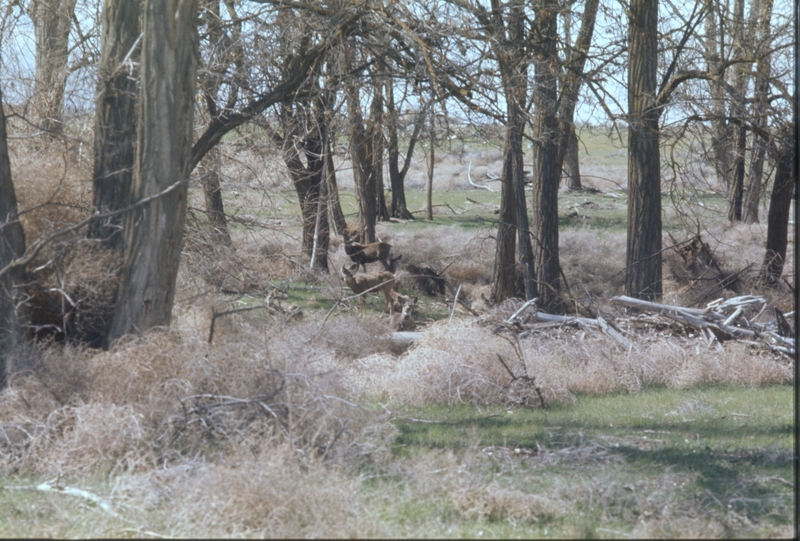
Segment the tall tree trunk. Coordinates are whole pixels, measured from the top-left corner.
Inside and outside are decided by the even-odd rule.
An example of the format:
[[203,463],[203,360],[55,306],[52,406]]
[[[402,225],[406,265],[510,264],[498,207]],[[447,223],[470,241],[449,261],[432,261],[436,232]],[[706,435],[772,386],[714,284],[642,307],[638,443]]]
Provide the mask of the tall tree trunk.
[[559,151],[561,155],[561,163],[559,168],[564,170],[568,179],[568,185],[571,190],[582,190],[580,171],[578,141],[574,121],[574,113],[577,102],[588,52],[593,36],[599,0],[586,0],[578,36],[574,46],[570,48],[565,68],[564,80],[562,84],[558,117],[560,122],[559,145]]
[[76,0],[31,0],[29,13],[33,22],[36,45],[36,59],[34,97],[34,107],[37,120],[43,130],[55,134],[61,133],[63,129],[63,105],[66,82],[68,74],[69,33],[74,13]]
[[[728,124],[727,115],[727,104],[728,98],[722,85],[717,82],[709,81],[709,93],[711,100],[710,110],[711,122],[711,158],[714,164],[718,184],[728,190],[732,184],[734,160],[732,150],[733,126]],[[709,12],[705,20],[705,48],[706,68],[708,72],[716,75],[721,81],[726,78],[726,65],[722,60],[721,50],[723,48],[718,25],[722,16],[719,12],[719,0],[707,0]]]
[[24,328],[27,318],[24,303],[18,302],[25,279],[25,270],[24,266],[8,267],[12,262],[23,255],[25,251],[25,238],[23,229],[19,221],[17,203],[11,172],[7,143],[7,136],[2,94],[0,90],[0,390],[5,386],[7,377],[7,364],[18,344],[24,337]]
[[388,135],[388,154],[390,182],[392,193],[391,216],[399,219],[414,220],[413,214],[408,210],[405,195],[404,180],[410,165],[414,149],[424,124],[428,107],[424,105],[417,114],[414,124],[413,132],[409,141],[407,151],[402,169],[399,166],[399,158],[398,113],[394,100],[393,84],[390,78],[386,84],[386,124]]
[[565,144],[563,151],[562,168],[567,181],[567,185],[570,190],[579,191],[583,189],[581,180],[579,154],[579,146],[574,124],[568,127]]
[[[302,219],[302,251],[311,261],[311,267],[328,271],[327,257],[329,240],[329,229],[327,213],[321,211],[324,200],[324,166],[326,158],[322,150],[324,145],[318,134],[306,135],[302,145],[309,166],[304,166],[295,141],[303,135],[291,136],[292,126],[285,124],[286,137],[283,150],[288,169],[299,200]],[[315,234],[323,236],[318,238],[315,250]],[[295,119],[285,116],[286,122],[291,122]],[[284,106],[291,107],[291,103]]]
[[384,148],[385,148],[383,131],[384,115],[382,83],[377,80],[375,84],[377,90],[381,90],[379,94],[380,100],[377,95],[373,99],[370,114],[370,125],[372,128],[372,138],[373,160],[372,169],[374,172],[377,199],[376,206],[376,219],[382,221],[389,221],[389,216],[385,196],[385,191],[383,170],[384,160]]
[[325,151],[327,163],[326,172],[326,187],[329,217],[329,223],[333,225],[333,228],[336,234],[341,235],[346,231],[347,225],[345,217],[341,206],[336,178],[336,172],[333,157],[331,138],[328,137],[325,144]]
[[505,175],[506,171],[513,171],[512,155],[509,151],[504,154],[503,176],[501,182],[501,197],[492,282],[492,290],[491,297],[493,302],[499,303],[516,295],[516,237],[515,233],[516,227],[515,188],[512,175]]
[[773,0],[760,0],[760,7],[761,12],[757,34],[758,40],[755,80],[754,101],[752,108],[752,121],[760,130],[755,130],[753,134],[753,146],[747,182],[747,188],[743,218],[746,223],[759,223],[758,212],[761,196],[763,177],[763,167],[766,148],[769,142],[761,130],[765,130],[767,123],[767,113],[769,105],[769,95],[771,67],[771,59],[770,50],[772,42],[770,38],[770,28]]
[[768,227],[764,265],[764,275],[768,283],[775,284],[780,280],[785,262],[788,242],[788,224],[793,196],[797,181],[796,146],[796,139],[794,135],[794,127],[792,127],[793,133],[785,136],[776,154],[775,178],[768,213]]
[[432,201],[433,181],[435,162],[435,123],[436,119],[434,114],[432,114],[430,120],[430,126],[429,141],[430,151],[427,175],[426,208],[427,213],[426,216],[428,221],[433,221]]
[[657,36],[658,2],[651,0],[631,0],[629,19],[628,90],[629,129],[628,144],[628,218],[626,264],[626,294],[632,297],[650,300],[660,299],[662,293],[662,260],[661,256],[662,234],[659,134],[658,110],[653,106],[657,90]]
[[[139,22],[140,2],[131,0],[106,0],[104,6],[98,92],[96,104],[94,143],[93,204],[95,212],[102,213],[124,209],[130,204],[136,130],[137,74],[132,73],[133,67],[140,61],[137,43],[140,33]],[[93,220],[88,227],[88,237],[102,240],[107,246],[121,250],[123,215]]]
[[169,325],[175,294],[175,286],[183,242],[183,231],[187,207],[188,179],[191,167],[194,103],[198,49],[197,21],[198,0],[186,0],[169,4],[160,0],[145,0],[143,12],[143,32],[137,152],[133,191],[135,201],[157,196],[131,213],[125,224],[126,247],[117,306],[111,326],[108,341],[133,332],[141,333],[155,326]]
[[218,148],[213,148],[206,155],[203,162],[205,170],[201,178],[209,227],[215,242],[227,247],[233,247],[227,223],[221,189],[219,173],[221,162]]
[[534,113],[532,135],[533,139],[532,202],[533,217],[531,231],[536,242],[534,253],[538,305],[550,310],[562,310],[559,292],[561,288],[558,237],[558,191],[561,169],[561,155],[559,151],[559,134],[557,82],[556,78],[558,62],[557,49],[557,13],[558,5],[555,0],[543,0],[537,9],[535,25],[539,39],[536,43],[533,63],[535,72],[533,94]]
[[[374,119],[370,118],[365,127],[360,103],[359,82],[354,78],[350,78],[345,81],[344,86],[350,130],[350,152],[356,189],[356,194],[359,207],[360,227],[360,243],[373,243],[376,239],[375,231],[377,194],[376,177],[374,166],[374,141],[375,127]],[[344,72],[348,74],[351,70],[353,50],[345,43],[343,43]],[[373,101],[381,98],[377,85],[374,89]]]
[[[758,12],[758,1],[751,3],[750,20],[749,25],[745,24],[744,8],[745,0],[735,0],[733,27],[733,48],[735,65],[733,86],[736,94],[732,102],[731,113],[733,117],[743,120],[747,117],[747,110],[745,100],[750,78],[751,63],[744,60],[753,53],[755,23]],[[733,127],[733,155],[732,178],[729,187],[729,198],[728,219],[732,222],[742,221],[745,171],[745,157],[747,145],[747,129],[743,122]]]

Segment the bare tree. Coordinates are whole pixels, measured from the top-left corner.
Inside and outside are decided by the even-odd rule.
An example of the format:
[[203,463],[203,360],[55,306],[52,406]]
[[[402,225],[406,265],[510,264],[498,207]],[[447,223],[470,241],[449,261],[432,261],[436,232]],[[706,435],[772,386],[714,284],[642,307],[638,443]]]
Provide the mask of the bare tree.
[[133,191],[135,201],[162,194],[129,214],[125,224],[125,253],[117,304],[111,325],[108,342],[127,333],[142,332],[152,327],[169,324],[175,293],[175,285],[183,241],[183,230],[187,205],[188,177],[191,169],[193,118],[198,43],[197,30],[198,0],[185,0],[172,7],[158,0],[145,0],[143,12],[143,30],[138,135]]
[[772,38],[771,34],[772,0],[760,0],[760,7],[761,11],[757,30],[757,43],[754,51],[756,55],[756,69],[754,79],[754,97],[751,109],[751,121],[755,127],[752,137],[752,148],[742,219],[747,223],[755,223],[759,222],[758,213],[762,189],[764,160],[767,146],[769,141],[766,130],[769,105],[769,96],[771,72],[771,56]]
[[385,122],[388,135],[387,147],[390,182],[392,192],[391,215],[396,218],[407,219],[413,219],[413,214],[407,209],[404,180],[411,164],[411,159],[426,119],[430,106],[428,102],[422,104],[414,115],[412,132],[408,140],[402,168],[399,164],[400,154],[399,144],[400,116],[401,103],[395,103],[395,85],[390,77],[385,84],[386,107]]
[[29,7],[29,14],[34,24],[36,47],[36,57],[34,97],[33,104],[36,118],[43,130],[54,134],[61,133],[63,126],[63,103],[67,77],[69,73],[68,67],[69,45],[69,34],[74,14],[76,0],[31,0]]

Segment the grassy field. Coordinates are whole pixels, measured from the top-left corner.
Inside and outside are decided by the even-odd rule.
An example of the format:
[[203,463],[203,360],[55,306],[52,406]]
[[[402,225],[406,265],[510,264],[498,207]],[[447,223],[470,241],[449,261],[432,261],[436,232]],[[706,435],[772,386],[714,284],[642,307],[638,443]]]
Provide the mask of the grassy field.
[[[108,351],[45,341],[20,352],[0,400],[0,537],[333,537],[604,538],[791,537],[794,533],[794,360],[749,343],[714,344],[676,325],[625,326],[630,350],[604,335],[564,327],[541,330],[520,338],[503,323],[522,303],[489,304],[499,192],[472,188],[467,178],[496,190],[502,154],[498,145],[476,140],[452,142],[437,151],[433,221],[424,220],[426,163],[420,153],[408,174],[406,197],[417,220],[378,223],[378,235],[404,255],[398,276],[401,292],[420,297],[415,317],[421,336],[410,348],[393,344],[381,298],[370,296],[363,318],[337,272],[347,260],[340,237],[331,238],[329,274],[310,270],[300,251],[300,223],[297,199],[274,152],[228,144],[223,149],[223,193],[234,247],[209,244],[199,185],[192,184],[187,232],[171,328],[116,342]],[[626,223],[625,152],[605,131],[582,132],[584,185],[599,191],[559,193],[560,262],[578,304],[621,324],[631,317],[606,301],[623,290]],[[794,309],[795,268],[787,266],[787,282],[768,290],[757,279],[767,225],[727,224],[725,198],[710,187],[669,182],[663,186],[665,246],[701,233],[723,271],[741,273],[743,294],[763,295],[769,304],[762,313],[746,314],[757,321]],[[23,140],[12,140],[12,166],[22,209],[48,203],[23,217],[28,240],[83,218],[91,200],[89,156],[50,148],[34,164]],[[55,289],[101,288],[107,269],[91,272],[93,257],[71,257],[85,248],[78,237],[52,246],[31,267],[57,268],[47,285]],[[664,252],[664,303],[699,306],[732,293],[690,274],[677,253]],[[429,265],[447,279],[447,295],[433,298],[415,290],[404,264]],[[342,206],[350,222],[358,218],[348,161],[337,156]],[[302,319],[289,318],[263,307],[267,293],[302,310]],[[251,309],[217,318],[212,342],[209,338],[212,310]],[[454,305],[455,291],[471,311]]]
[[[333,507],[332,518],[320,510],[292,510],[306,520],[320,521],[314,525],[299,523],[297,533],[328,535],[496,538],[791,537],[794,505],[792,406],[794,390],[789,386],[746,388],[735,386],[706,386],[689,390],[653,389],[632,395],[579,396],[570,405],[558,405],[546,410],[471,406],[402,408],[391,413],[397,432],[388,458],[347,473],[347,495],[336,492],[323,472],[312,467],[294,479],[306,491],[319,489],[330,501],[318,502]],[[270,531],[270,513],[275,505],[267,488],[244,483],[238,470],[231,481],[251,499],[254,530],[217,530],[211,517],[193,525],[193,504],[184,493],[164,496],[161,505],[150,503],[159,487],[152,479],[136,493],[130,487],[143,483],[139,475],[121,473],[110,477],[69,475],[57,480],[26,476],[4,476],[0,493],[0,536],[13,537],[187,536],[200,533],[257,535]],[[81,489],[98,498],[62,492],[68,487]],[[337,524],[340,505],[349,516],[345,524]],[[43,481],[62,490],[42,491]],[[229,516],[230,528],[244,526]],[[285,484],[285,472],[275,482]],[[186,475],[202,477],[201,470]],[[256,460],[250,466],[265,466]]]

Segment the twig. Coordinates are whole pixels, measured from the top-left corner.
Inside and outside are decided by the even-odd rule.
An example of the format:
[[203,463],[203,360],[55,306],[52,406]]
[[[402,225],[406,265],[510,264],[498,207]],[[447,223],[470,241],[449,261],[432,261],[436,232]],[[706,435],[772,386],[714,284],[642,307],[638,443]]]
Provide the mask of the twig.
[[510,316],[506,322],[508,324],[513,324],[520,313],[530,306],[535,304],[538,299],[538,297],[530,300],[523,304],[523,306],[516,311],[512,316]]
[[448,323],[452,320],[458,301],[458,297],[460,293],[462,287],[461,283],[456,292],[454,300],[453,305]]
[[485,189],[491,192],[492,192],[496,191],[487,186],[483,185],[476,184],[471,178],[471,162],[470,160],[468,167],[468,180],[470,184],[471,185],[477,188],[480,188]]

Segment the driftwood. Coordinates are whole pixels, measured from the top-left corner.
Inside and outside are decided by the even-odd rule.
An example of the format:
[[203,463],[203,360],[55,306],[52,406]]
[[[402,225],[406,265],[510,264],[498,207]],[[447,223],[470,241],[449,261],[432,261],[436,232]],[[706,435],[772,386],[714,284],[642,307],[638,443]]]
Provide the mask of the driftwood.
[[[719,350],[723,341],[733,340],[752,345],[765,346],[772,350],[793,357],[797,354],[793,328],[787,320],[794,312],[785,315],[775,308],[775,319],[763,324],[754,321],[765,312],[768,303],[764,297],[747,295],[726,299],[718,299],[710,303],[704,308],[692,308],[655,303],[620,295],[609,300],[614,304],[653,314],[648,316],[641,314],[629,320],[638,323],[645,323],[656,326],[676,324],[696,330],[712,344],[716,341]],[[526,302],[498,327],[512,330],[520,339],[534,332],[566,326],[577,327],[597,338],[597,332],[609,335],[629,352],[636,348],[618,328],[601,317],[593,318],[550,314],[536,311],[536,298]]]
[[544,313],[536,311],[535,305],[537,298],[528,301],[511,316],[507,319],[506,324],[513,325],[522,325],[520,321],[520,317],[523,312],[530,307],[533,307],[534,313],[530,316],[534,321],[545,323],[545,326],[538,325],[534,325],[520,334],[520,338],[526,336],[535,330],[565,325],[581,327],[590,332],[594,329],[599,330],[610,336],[620,343],[623,347],[630,351],[633,346],[620,332],[611,326],[601,317],[595,319],[572,316],[564,316]]
[[742,340],[752,344],[754,339],[762,339],[764,345],[775,351],[794,357],[796,353],[795,338],[785,336],[791,329],[784,315],[776,308],[776,319],[766,324],[753,323],[743,316],[745,308],[749,306],[761,306],[758,316],[762,313],[766,306],[766,300],[759,296],[740,296],[725,300],[719,299],[708,304],[705,309],[698,309],[667,305],[646,301],[625,296],[620,296],[609,299],[615,304],[643,311],[655,312],[684,325],[699,330],[702,334],[709,333],[720,343],[726,340]]

